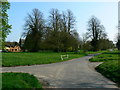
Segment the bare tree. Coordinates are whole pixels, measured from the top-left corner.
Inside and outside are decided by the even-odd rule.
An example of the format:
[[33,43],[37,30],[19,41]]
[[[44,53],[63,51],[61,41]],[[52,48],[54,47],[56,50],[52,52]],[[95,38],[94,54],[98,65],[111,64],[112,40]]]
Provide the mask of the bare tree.
[[104,38],[105,39],[107,35],[105,32],[105,28],[104,27],[100,22],[95,16],[92,16],[90,20],[88,22],[88,32],[87,33],[89,37],[91,37],[92,40],[91,43],[93,47],[93,50],[97,50],[98,48],[98,41],[102,38]]
[[68,23],[67,28],[68,32],[70,32],[72,28],[74,30],[75,25],[76,21],[74,16],[71,10],[67,10],[67,18],[68,20],[67,25]]
[[40,42],[41,42],[44,31],[44,23],[43,14],[37,9],[33,9],[32,13],[30,15],[29,13],[26,19],[25,27],[24,27],[26,35],[24,34],[26,37],[24,45],[24,48],[28,50],[29,51],[34,51],[32,52],[37,51],[40,49]]
[[49,18],[48,21],[49,21],[48,26],[49,27],[48,32],[49,32],[46,37],[47,37],[46,42],[49,43],[49,47],[53,49],[54,49],[54,50],[59,52],[60,51],[68,51],[66,50],[70,47],[74,47],[73,46],[74,43],[71,43],[70,40],[74,40],[75,42],[75,38],[77,41],[77,38],[73,37],[76,35],[73,35],[73,31],[75,30],[74,25],[75,27],[75,19],[73,13],[69,10],[68,10],[65,12],[60,13],[58,9],[52,9],[50,12]]
[[45,42],[48,44],[49,42],[49,47],[48,45],[49,48],[54,50],[55,51],[59,52],[60,48],[60,38],[61,24],[61,15],[58,9],[51,9],[48,21],[49,21],[48,24],[48,28],[49,26],[48,31],[47,37]]

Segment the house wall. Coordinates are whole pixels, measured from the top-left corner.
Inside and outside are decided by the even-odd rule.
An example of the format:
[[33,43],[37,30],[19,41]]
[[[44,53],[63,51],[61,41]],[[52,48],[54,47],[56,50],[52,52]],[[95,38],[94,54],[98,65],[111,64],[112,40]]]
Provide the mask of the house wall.
[[22,49],[18,46],[14,46],[16,47],[11,47],[8,49],[7,50],[7,51],[12,52],[20,52],[21,50]]

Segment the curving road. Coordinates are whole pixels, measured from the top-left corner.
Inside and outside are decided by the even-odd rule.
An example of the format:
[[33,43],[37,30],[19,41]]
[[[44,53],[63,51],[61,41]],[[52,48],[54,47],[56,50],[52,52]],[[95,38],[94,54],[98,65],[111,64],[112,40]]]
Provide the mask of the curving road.
[[2,68],[2,72],[25,72],[33,74],[41,81],[47,81],[48,83],[43,83],[47,85],[49,84],[50,85],[45,87],[49,87],[66,88],[117,88],[116,84],[106,78],[99,73],[94,70],[95,65],[97,65],[100,63],[91,63],[90,64],[89,59],[94,56],[93,55],[89,55],[81,58],[71,60],[63,62],[50,64],[38,65],[26,66],[10,67],[4,67]]

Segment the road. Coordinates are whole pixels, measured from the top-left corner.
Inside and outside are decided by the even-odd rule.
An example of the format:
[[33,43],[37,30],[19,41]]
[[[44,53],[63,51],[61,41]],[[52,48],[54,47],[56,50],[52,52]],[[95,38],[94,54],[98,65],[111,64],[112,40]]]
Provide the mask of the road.
[[91,63],[90,64],[89,59],[94,56],[93,55],[89,55],[81,58],[71,60],[58,63],[49,64],[39,65],[25,66],[9,67],[4,67],[2,68],[2,72],[25,72],[30,73],[34,75],[49,88],[53,87],[54,88],[117,88],[115,83],[109,80],[103,76],[99,73],[95,71],[94,66],[100,63]]

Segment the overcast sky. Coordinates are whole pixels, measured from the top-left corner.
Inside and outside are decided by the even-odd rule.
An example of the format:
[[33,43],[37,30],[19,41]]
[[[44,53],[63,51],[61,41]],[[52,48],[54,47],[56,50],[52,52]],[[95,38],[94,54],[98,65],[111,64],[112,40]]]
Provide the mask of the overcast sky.
[[19,41],[19,40],[21,36],[24,31],[23,27],[25,23],[25,18],[27,15],[27,13],[31,13],[32,9],[37,8],[44,14],[44,18],[47,20],[49,15],[49,11],[53,8],[60,10],[60,12],[64,11],[68,9],[70,9],[73,13],[76,18],[76,28],[81,38],[82,33],[85,33],[87,30],[87,22],[90,18],[93,15],[97,17],[101,22],[104,26],[108,35],[108,37],[110,40],[114,40],[115,37],[117,32],[118,18],[118,3],[116,2],[10,2],[11,4],[11,6],[9,10],[8,9],[9,18],[9,22],[12,26],[11,33],[8,35],[7,40],[8,41]]

